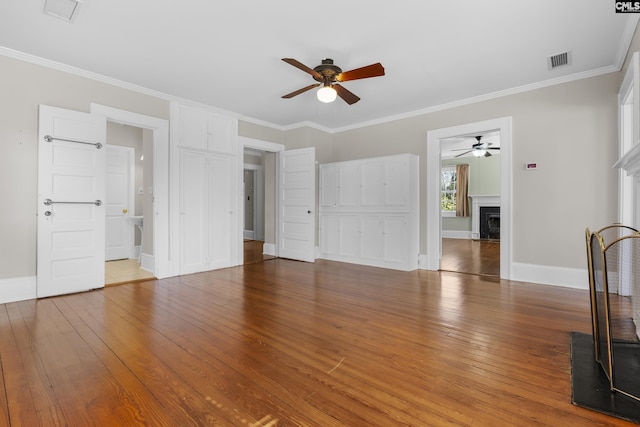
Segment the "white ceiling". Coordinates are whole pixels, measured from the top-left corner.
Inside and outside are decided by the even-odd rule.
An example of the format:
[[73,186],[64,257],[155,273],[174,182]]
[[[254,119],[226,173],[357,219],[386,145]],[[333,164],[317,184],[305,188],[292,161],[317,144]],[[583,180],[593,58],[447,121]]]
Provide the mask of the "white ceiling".
[[[85,0],[72,24],[41,13],[45,0],[0,0],[0,46],[82,69],[183,99],[187,99],[229,111],[254,120],[286,128],[309,122],[330,129],[340,129],[390,117],[401,116],[503,91],[619,70],[637,22],[637,14],[616,14],[612,0],[514,0],[408,1],[351,0],[326,6],[322,3],[299,0],[248,0],[226,1],[198,0]],[[312,90],[289,100],[280,96],[316,82],[311,76],[281,61],[285,57],[292,57],[312,68],[327,56],[345,71],[381,61],[387,73],[382,77],[346,82],[342,85],[363,99],[351,107],[339,99],[331,104],[320,104]],[[571,64],[551,71],[547,68],[547,57],[570,50]]]

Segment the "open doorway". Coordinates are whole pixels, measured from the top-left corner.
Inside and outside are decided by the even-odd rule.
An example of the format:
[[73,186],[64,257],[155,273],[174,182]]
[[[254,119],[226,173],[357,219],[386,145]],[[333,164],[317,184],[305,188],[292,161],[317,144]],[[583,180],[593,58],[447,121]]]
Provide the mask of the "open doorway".
[[262,150],[250,148],[244,148],[244,155],[243,185],[244,193],[243,264],[257,263],[276,258],[274,253],[269,250],[269,244],[265,246],[267,236],[271,237],[275,235],[274,225],[275,211],[274,207],[275,191],[275,154]]
[[440,270],[499,277],[500,270],[500,134],[496,129],[468,135],[463,135],[441,139],[441,156],[440,165],[441,187],[440,193],[441,201],[441,247]]
[[[435,271],[441,268],[442,243],[441,188],[441,141],[462,135],[472,136],[492,130],[498,130],[500,141],[500,186],[498,203],[500,215],[500,273],[499,277],[503,279],[511,279],[512,252],[511,225],[512,205],[511,194],[512,176],[511,153],[511,117],[500,118],[429,131],[427,133],[427,152],[426,167],[427,173],[426,192],[425,196],[427,201],[426,218],[427,225],[425,239],[427,243],[427,253],[424,262],[426,269]],[[472,229],[472,238],[477,231]]]
[[[144,191],[149,197],[143,209],[143,217],[145,222],[143,234],[142,253],[140,260],[141,265],[155,277],[160,278],[169,277],[174,274],[175,257],[170,257],[169,231],[169,124],[166,120],[92,103],[90,113],[106,117],[108,122],[135,127],[142,129],[143,137],[149,144],[143,143],[144,167],[144,173],[149,175],[146,183],[153,182],[152,186],[145,185]],[[145,145],[152,150],[145,153]]]
[[142,261],[152,253],[150,246],[151,239],[147,237],[147,247],[145,248],[145,229],[152,236],[153,218],[148,215],[145,221],[145,211],[152,211],[153,176],[152,171],[153,147],[151,132],[146,129],[107,121],[107,147],[105,214],[105,286],[154,278],[153,272],[143,266]]

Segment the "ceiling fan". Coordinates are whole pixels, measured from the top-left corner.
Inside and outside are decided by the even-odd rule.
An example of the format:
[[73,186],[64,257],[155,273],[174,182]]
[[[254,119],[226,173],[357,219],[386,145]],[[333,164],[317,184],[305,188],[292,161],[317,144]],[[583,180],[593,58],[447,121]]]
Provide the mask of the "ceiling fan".
[[477,142],[472,145],[471,149],[458,149],[452,151],[466,151],[454,157],[460,157],[465,155],[469,153],[472,153],[474,157],[488,157],[493,155],[488,150],[500,150],[500,147],[490,147],[491,143],[481,142],[482,136],[474,136]]
[[323,59],[321,64],[312,69],[292,58],[282,58],[282,60],[297,68],[308,73],[318,82],[282,96],[286,99],[294,97],[318,86],[323,85],[317,92],[317,96],[319,100],[326,103],[333,102],[337,95],[350,105],[360,101],[359,97],[336,82],[342,82],[373,77],[382,76],[385,74],[383,66],[379,63],[372,64],[367,66],[343,72],[342,69],[335,65],[331,58]]

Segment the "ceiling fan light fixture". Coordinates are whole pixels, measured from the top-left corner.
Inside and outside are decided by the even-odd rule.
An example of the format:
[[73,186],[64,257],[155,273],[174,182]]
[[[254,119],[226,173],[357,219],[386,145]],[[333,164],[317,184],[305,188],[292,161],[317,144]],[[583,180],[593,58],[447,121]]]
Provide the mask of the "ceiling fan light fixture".
[[317,90],[317,99],[322,102],[325,103],[329,103],[334,102],[337,96],[337,93],[335,89],[330,86],[324,86]]
[[476,157],[480,157],[485,156],[486,152],[487,152],[486,149],[482,148],[477,148],[472,151],[473,156]]

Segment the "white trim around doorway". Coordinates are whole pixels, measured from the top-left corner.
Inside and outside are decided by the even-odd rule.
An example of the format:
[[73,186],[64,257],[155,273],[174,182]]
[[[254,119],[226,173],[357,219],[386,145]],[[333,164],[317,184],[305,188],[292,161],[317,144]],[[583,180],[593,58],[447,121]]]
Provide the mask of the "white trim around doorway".
[[161,119],[98,104],[92,103],[89,108],[92,114],[105,116],[108,121],[151,130],[153,134],[153,213],[153,272],[155,277],[164,278],[173,276],[178,268],[174,265],[177,257],[170,252],[178,249],[170,249],[170,230],[176,229],[170,225],[169,204],[169,124],[168,120]]
[[442,250],[441,245],[440,184],[441,150],[441,139],[496,130],[500,131],[500,172],[501,228],[500,263],[500,278],[505,279],[511,279],[512,259],[512,165],[511,157],[512,135],[512,117],[500,118],[434,130],[427,132],[427,153],[426,166],[427,176],[424,196],[426,201],[426,232],[424,238],[427,243],[427,254],[422,257],[421,268],[429,270],[439,270]]

